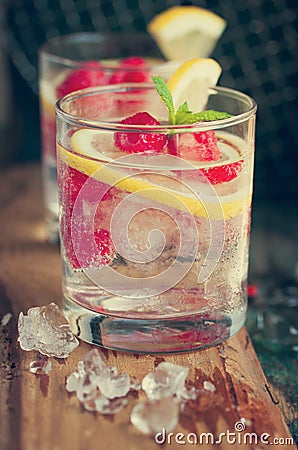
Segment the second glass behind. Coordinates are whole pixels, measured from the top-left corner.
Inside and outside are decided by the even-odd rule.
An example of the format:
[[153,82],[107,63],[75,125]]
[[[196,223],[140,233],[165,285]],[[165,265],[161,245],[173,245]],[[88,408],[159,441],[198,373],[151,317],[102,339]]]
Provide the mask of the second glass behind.
[[165,75],[162,68],[163,59],[157,47],[148,35],[135,33],[131,34],[120,33],[104,34],[92,32],[65,35],[57,37],[47,42],[41,49],[39,55],[39,81],[40,115],[42,146],[43,185],[46,218],[50,242],[58,242],[58,209],[57,186],[56,157],[55,137],[56,131],[54,106],[58,99],[69,93],[83,88],[113,84],[122,82],[145,82],[150,81],[150,75],[154,66],[154,73]]

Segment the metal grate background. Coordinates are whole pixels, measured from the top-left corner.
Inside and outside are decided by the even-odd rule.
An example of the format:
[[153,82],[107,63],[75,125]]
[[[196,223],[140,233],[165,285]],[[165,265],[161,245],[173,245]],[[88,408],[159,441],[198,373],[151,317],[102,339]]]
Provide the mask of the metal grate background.
[[[297,185],[298,146],[297,137],[297,81],[298,77],[297,0],[203,0],[199,1],[180,2],[180,4],[192,4],[204,7],[224,17],[228,21],[228,26],[215,52],[212,56],[219,61],[223,68],[220,84],[235,88],[245,92],[254,97],[259,104],[257,136],[256,171],[256,193],[282,192],[286,188],[298,192]],[[6,11],[6,23],[2,24],[2,37],[10,58],[20,73],[36,94],[37,90],[37,51],[40,45],[52,37],[76,31],[143,30],[154,15],[168,7],[179,4],[172,0],[7,0]]]

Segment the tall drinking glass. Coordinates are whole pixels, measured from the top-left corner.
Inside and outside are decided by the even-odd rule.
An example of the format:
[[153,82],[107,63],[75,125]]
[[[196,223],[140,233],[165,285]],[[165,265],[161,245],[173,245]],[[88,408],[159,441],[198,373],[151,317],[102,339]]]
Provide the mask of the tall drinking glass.
[[48,227],[50,241],[56,242],[58,237],[58,207],[55,138],[56,131],[54,106],[58,98],[78,89],[122,82],[143,82],[150,81],[151,66],[158,66],[162,61],[161,55],[155,44],[148,35],[135,33],[131,34],[122,33],[102,34],[95,32],[88,33],[77,33],[57,37],[50,40],[41,48],[39,55],[39,80],[40,114],[42,151],[43,184],[46,220]]
[[[210,90],[207,109],[225,111],[233,116],[227,119],[179,126],[167,124],[167,112],[153,86],[149,84],[131,85],[127,84],[79,91],[62,98],[56,105],[59,197],[60,201],[60,234],[63,265],[63,291],[65,312],[74,333],[86,341],[114,349],[154,353],[192,350],[218,344],[237,332],[245,321],[247,301],[246,292],[252,187],[256,105],[247,95],[230,89],[218,87]],[[205,144],[211,141],[213,150],[212,157]]]

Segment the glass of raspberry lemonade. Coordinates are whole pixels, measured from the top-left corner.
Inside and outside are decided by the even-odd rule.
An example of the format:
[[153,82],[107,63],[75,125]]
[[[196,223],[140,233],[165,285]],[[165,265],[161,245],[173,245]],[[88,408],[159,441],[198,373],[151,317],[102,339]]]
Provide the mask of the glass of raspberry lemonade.
[[213,88],[209,93],[207,109],[212,111],[213,116],[191,124],[169,123],[167,108],[160,98],[154,85],[141,83],[85,89],[65,96],[57,104],[57,158],[60,211],[60,234],[63,265],[63,291],[65,312],[74,333],[85,341],[117,350],[157,353],[185,351],[216,345],[237,332],[245,321],[247,300],[246,291],[252,186],[255,118],[256,106],[253,100],[240,92],[224,88]]
[[84,88],[118,83],[135,82],[149,82],[152,67],[159,67],[163,60],[159,51],[148,35],[135,33],[134,34],[122,33],[101,34],[96,32],[78,33],[61,36],[51,39],[39,51],[39,82],[40,114],[42,149],[43,186],[46,215],[50,241],[58,242],[58,207],[55,138],[56,134],[55,117],[55,104],[58,99],[71,92]]

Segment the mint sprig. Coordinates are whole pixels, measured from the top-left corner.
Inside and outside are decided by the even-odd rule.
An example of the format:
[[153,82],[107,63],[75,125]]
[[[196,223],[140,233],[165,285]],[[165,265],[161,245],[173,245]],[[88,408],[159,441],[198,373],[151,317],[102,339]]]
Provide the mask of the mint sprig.
[[170,125],[180,125],[193,124],[197,122],[206,121],[211,121],[220,120],[232,117],[229,113],[212,110],[206,110],[195,113],[190,110],[187,102],[185,102],[179,106],[175,113],[175,109],[173,100],[172,95],[164,79],[160,76],[151,76],[152,79],[156,86],[157,91],[163,101],[167,107],[169,112],[169,116],[168,120]]
[[161,76],[153,76],[151,77],[156,86],[157,91],[160,96],[167,107],[169,112],[169,118],[168,120],[170,125],[174,125],[176,124],[175,117],[175,110],[172,95],[167,85]]

